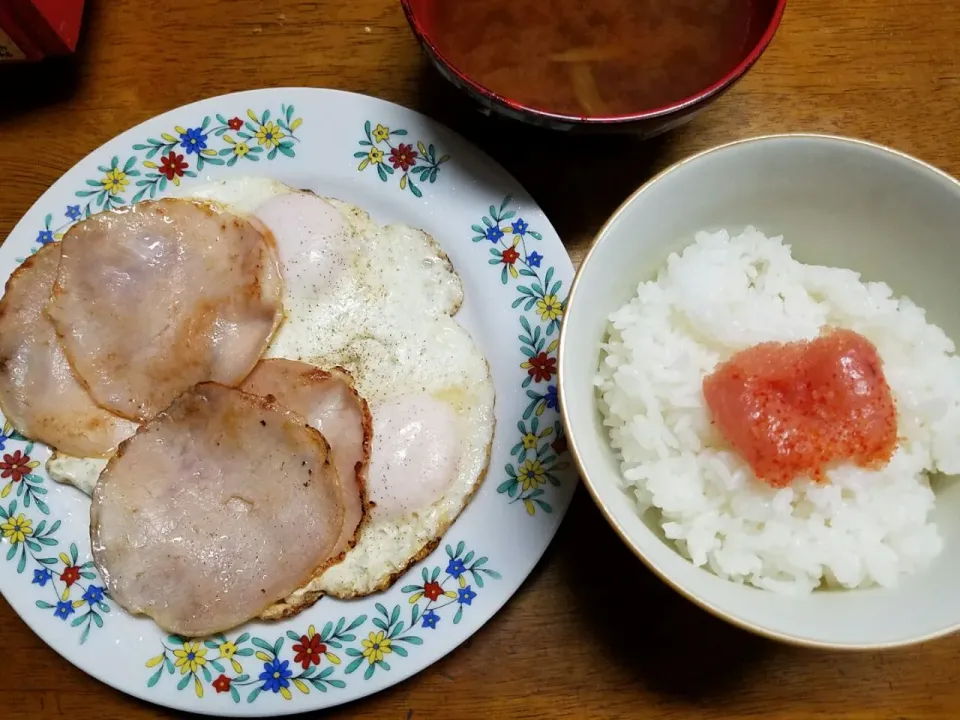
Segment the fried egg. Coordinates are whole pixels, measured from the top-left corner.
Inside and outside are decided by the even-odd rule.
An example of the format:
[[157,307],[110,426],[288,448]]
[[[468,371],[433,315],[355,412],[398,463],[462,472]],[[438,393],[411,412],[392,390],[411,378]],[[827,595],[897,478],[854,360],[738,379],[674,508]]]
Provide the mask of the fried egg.
[[[357,392],[368,401],[373,420],[373,438],[367,484],[370,507],[352,551],[301,591],[350,598],[386,589],[406,568],[432,550],[478,488],[485,473],[494,431],[494,388],[487,362],[467,331],[454,318],[463,300],[462,282],[436,241],[424,232],[400,225],[378,226],[363,209],[294,189],[268,178],[249,177],[232,179],[187,189],[192,197],[220,203],[229,211],[260,223],[274,235],[284,280],[284,320],[269,346],[265,357],[295,359],[326,369],[341,366],[353,376]],[[97,465],[58,454],[47,464],[52,476],[89,492]]]

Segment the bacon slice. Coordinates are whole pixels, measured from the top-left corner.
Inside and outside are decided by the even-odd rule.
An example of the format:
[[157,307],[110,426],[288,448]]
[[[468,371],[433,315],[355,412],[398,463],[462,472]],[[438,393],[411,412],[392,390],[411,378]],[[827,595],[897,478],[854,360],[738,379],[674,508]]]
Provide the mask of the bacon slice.
[[60,243],[45,245],[16,269],[7,282],[0,306],[0,406],[5,417],[25,436],[52,446],[68,454],[83,457],[104,457],[112,454],[120,442],[136,432],[136,425],[99,407],[76,378],[68,362],[51,322],[43,311],[54,283],[60,261]]
[[[342,531],[332,555],[339,556],[353,547],[366,512],[366,474],[372,437],[372,418],[366,402],[354,389],[352,377],[344,369],[336,368],[328,372],[306,363],[283,359],[269,359],[260,361],[241,386],[242,390],[260,396],[273,396],[278,403],[303,417],[310,426],[321,432],[330,444],[333,461],[337,469],[343,491],[344,519]],[[312,590],[309,585],[263,615],[270,618],[287,616],[295,610],[316,601],[322,593]]]
[[256,364],[282,318],[282,279],[272,239],[248,222],[206,203],[185,199],[168,199],[97,214],[70,228],[62,243],[62,258],[48,309],[75,373],[99,405],[129,419],[147,421],[193,384],[210,380],[232,386],[238,385]]
[[355,534],[364,514],[366,465],[369,459],[372,434],[372,420],[367,403],[354,390],[352,377],[340,367],[328,372],[306,363],[284,359],[268,359],[260,362],[240,387],[246,392],[261,396],[273,396],[279,404],[302,416],[309,425],[319,431],[330,444],[333,459],[344,490],[344,527],[335,554],[352,547]]
[[325,439],[300,416],[273,401],[211,382],[193,387],[125,442],[104,470],[94,492],[91,507],[91,540],[94,559],[114,600],[132,613],[149,615],[164,630],[193,638],[228,629],[263,613],[271,605],[287,596],[330,563],[343,526],[342,488]]

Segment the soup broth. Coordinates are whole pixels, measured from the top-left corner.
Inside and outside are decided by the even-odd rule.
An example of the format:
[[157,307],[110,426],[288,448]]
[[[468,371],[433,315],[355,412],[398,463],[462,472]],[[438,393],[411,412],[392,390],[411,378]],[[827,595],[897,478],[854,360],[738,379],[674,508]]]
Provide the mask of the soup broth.
[[558,114],[576,116],[617,116],[654,109],[684,100],[723,78],[746,55],[754,0],[514,0],[436,0],[430,4],[431,38],[442,55],[458,70],[496,94],[526,106]]

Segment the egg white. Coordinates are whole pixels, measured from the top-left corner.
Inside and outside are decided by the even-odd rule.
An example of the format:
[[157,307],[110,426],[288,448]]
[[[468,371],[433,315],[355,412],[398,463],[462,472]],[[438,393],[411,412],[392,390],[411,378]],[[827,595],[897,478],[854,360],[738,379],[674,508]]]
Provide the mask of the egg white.
[[55,451],[47,462],[46,467],[48,474],[56,481],[65,484],[72,485],[87,495],[92,495],[100,474],[107,464],[109,459],[99,458],[78,458]]
[[[258,220],[273,232],[283,268],[285,318],[266,355],[299,360],[324,368],[340,365],[353,375],[358,392],[369,402],[374,422],[373,452],[368,477],[369,498],[375,503],[363,523],[356,546],[340,562],[298,593],[324,593],[343,598],[365,595],[387,587],[407,567],[432,549],[469,501],[485,475],[494,428],[494,391],[488,365],[467,331],[453,318],[464,298],[460,279],[436,241],[424,232],[400,225],[378,226],[363,209],[335,200],[321,199],[266,178],[245,177],[190,188],[189,196],[218,202],[232,212]],[[58,454],[47,464],[50,475],[90,493],[99,470],[88,459],[74,459]]]

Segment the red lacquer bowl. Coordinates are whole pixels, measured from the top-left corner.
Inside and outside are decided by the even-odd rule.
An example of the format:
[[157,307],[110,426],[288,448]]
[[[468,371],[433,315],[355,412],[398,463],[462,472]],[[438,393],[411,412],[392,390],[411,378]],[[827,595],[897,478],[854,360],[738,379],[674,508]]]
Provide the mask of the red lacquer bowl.
[[567,115],[528,105],[498,94],[474,79],[453,64],[438,48],[444,44],[437,41],[436,6],[445,2],[477,2],[481,0],[401,0],[408,22],[427,55],[442,75],[488,110],[531,124],[562,131],[609,131],[634,133],[649,137],[684,124],[727,90],[751,68],[768,46],[779,27],[787,0],[754,0],[749,4],[751,15],[748,35],[739,58],[721,78],[688,97],[662,107],[640,108],[627,114],[611,116]]

